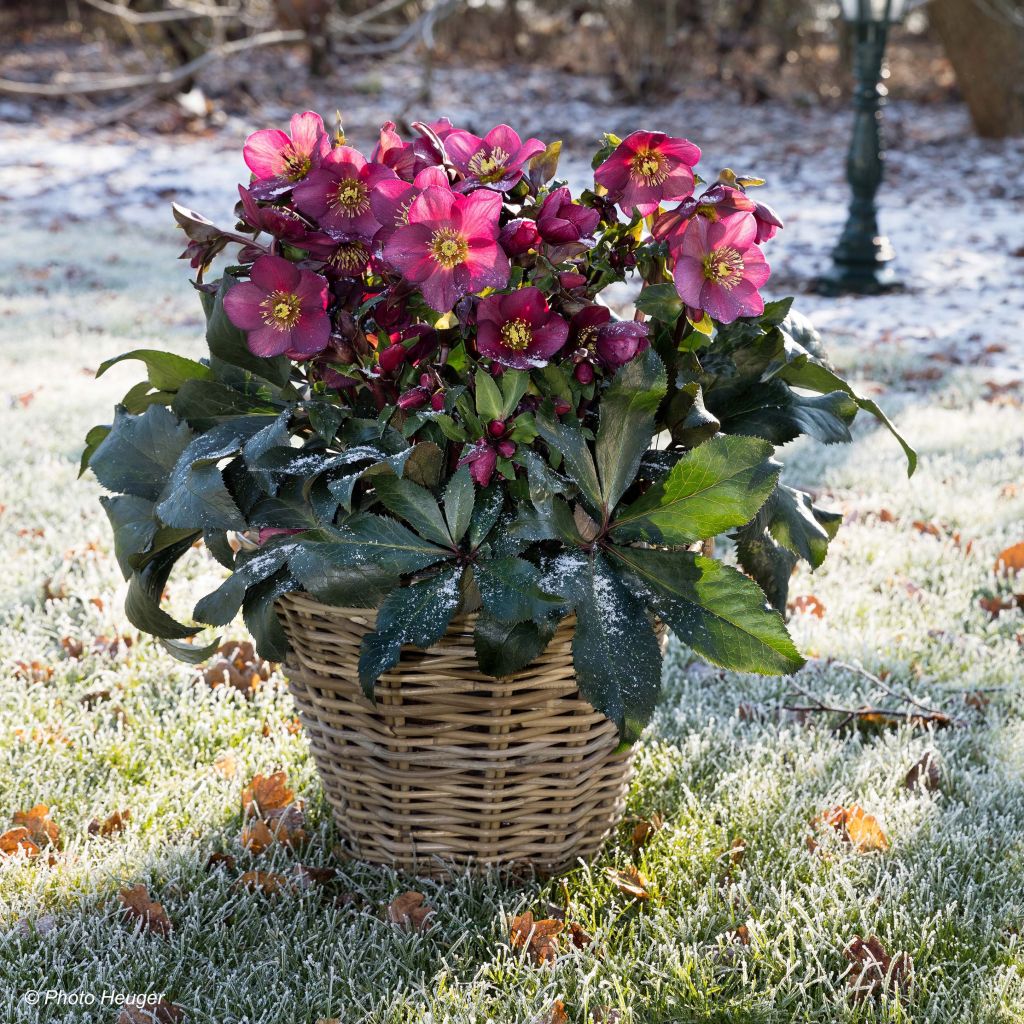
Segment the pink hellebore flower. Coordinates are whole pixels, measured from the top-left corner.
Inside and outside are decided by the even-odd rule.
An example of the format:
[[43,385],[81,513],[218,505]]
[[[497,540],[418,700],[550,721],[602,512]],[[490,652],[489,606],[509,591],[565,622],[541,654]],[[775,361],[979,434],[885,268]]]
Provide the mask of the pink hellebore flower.
[[444,138],[445,149],[450,160],[467,178],[459,187],[460,191],[469,191],[475,188],[485,187],[502,192],[511,190],[523,177],[523,163],[547,149],[545,144],[534,137],[522,142],[518,134],[509,126],[502,124],[494,128],[482,139],[464,130],[451,130]]
[[595,182],[608,190],[608,197],[628,215],[635,209],[643,216],[648,216],[664,201],[684,198],[692,193],[694,184],[693,166],[700,160],[700,148],[685,139],[675,138],[656,132],[637,131],[629,135],[595,171]]
[[310,271],[302,270],[285,258],[264,254],[252,265],[249,281],[235,284],[224,297],[224,308],[230,321],[248,334],[247,342],[250,351],[263,358],[289,353],[298,358],[314,355],[328,346],[331,329],[330,320],[326,311],[328,302],[328,285],[326,279]]
[[569,332],[569,327],[565,320],[550,310],[541,291],[534,287],[526,287],[512,293],[489,295],[480,302],[477,311],[477,348],[481,355],[488,357],[507,367],[526,370],[543,366],[564,346]]
[[763,313],[764,303],[757,289],[768,280],[770,269],[761,251],[754,242],[757,234],[757,223],[752,215],[744,213],[730,216],[713,223],[699,216],[691,221],[677,249],[674,276],[677,291],[688,307],[706,312],[721,323],[730,323],[741,316],[755,316]]
[[307,226],[300,216],[286,207],[272,205],[260,206],[249,190],[239,184],[238,189],[243,209],[242,220],[255,230],[268,233],[280,239],[294,241],[303,237],[308,231]]
[[481,439],[462,457],[458,464],[460,468],[465,465],[469,466],[471,479],[480,487],[486,487],[491,481],[498,461],[498,452],[485,439]]
[[580,383],[589,383],[593,378],[593,364],[597,362],[612,370],[618,369],[650,346],[648,324],[634,321],[612,321],[610,310],[605,306],[592,305],[583,308],[573,316],[571,323],[571,345],[575,350],[577,365],[575,374]]
[[712,222],[740,213],[752,213],[757,223],[756,243],[760,243],[773,237],[783,223],[771,208],[750,198],[745,192],[720,182],[707,189],[699,196],[688,197],[674,210],[666,211],[658,217],[652,228],[652,235],[659,240],[667,240],[671,251],[675,251],[681,243],[688,221],[695,216],[701,216]]
[[537,247],[542,240],[535,221],[527,218],[520,218],[509,221],[502,230],[499,237],[499,242],[509,257],[515,257],[524,254]]
[[537,228],[546,242],[554,244],[577,242],[582,238],[592,236],[600,221],[600,211],[573,202],[569,188],[563,186],[551,192],[542,203],[537,220]]
[[489,287],[502,289],[507,283],[510,271],[508,258],[497,242],[499,217],[502,205],[501,195],[484,189],[464,197],[442,187],[428,186],[411,204],[408,214],[408,224],[396,230],[385,246],[384,257],[409,282],[418,286],[425,300],[435,310],[441,313],[449,312],[461,296]]
[[243,148],[243,158],[257,180],[261,182],[271,179],[281,179],[285,182],[296,182],[305,177],[331,150],[331,143],[320,115],[311,111],[291,116],[290,135],[278,129],[259,130],[249,136]]
[[373,191],[382,181],[395,180],[396,176],[394,171],[379,164],[368,163],[363,155],[353,148],[342,145],[332,150],[317,169],[295,188],[294,201],[299,210],[318,221],[322,229],[331,234],[371,238],[380,226],[372,211],[370,197]]
[[399,227],[407,226],[409,209],[414,199],[427,187],[432,185],[450,190],[447,175],[441,167],[434,166],[424,168],[414,178],[412,183],[400,179],[384,180],[379,183],[370,195],[371,208],[375,217],[381,226],[374,237],[374,241],[380,245],[384,245]]
[[408,143],[398,135],[394,122],[388,121],[381,128],[378,143],[372,154],[372,161],[390,167],[402,179],[411,182],[420,171],[427,167],[440,164],[440,156],[429,139],[422,137]]

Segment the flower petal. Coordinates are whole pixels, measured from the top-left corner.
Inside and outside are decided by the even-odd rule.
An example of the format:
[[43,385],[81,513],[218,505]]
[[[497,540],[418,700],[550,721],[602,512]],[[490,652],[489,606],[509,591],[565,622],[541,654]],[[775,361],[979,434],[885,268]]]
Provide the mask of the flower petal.
[[280,291],[292,292],[297,288],[301,275],[295,264],[282,257],[270,255],[265,255],[257,259],[251,268],[250,275],[251,281],[266,292]]
[[247,338],[247,346],[253,354],[263,357],[271,357],[283,354],[290,346],[291,332],[281,331],[269,325],[265,325],[256,330],[249,332]]
[[245,331],[251,331],[264,324],[260,305],[266,296],[266,292],[253,282],[241,282],[228,289],[223,300],[224,310],[232,324]]
[[409,208],[409,223],[426,225],[432,229],[450,225],[453,219],[453,209],[458,198],[450,189],[434,186],[426,187]]
[[493,242],[498,236],[498,222],[502,206],[502,199],[500,195],[488,190],[480,190],[458,201],[454,211],[460,222],[460,229],[467,240],[486,239]]
[[243,158],[246,164],[258,179],[270,178],[282,173],[284,166],[282,153],[291,144],[287,133],[277,129],[267,129],[255,132],[248,137],[243,147]]
[[315,313],[303,314],[290,333],[289,349],[306,355],[314,355],[327,347],[331,329],[329,316],[318,309]]

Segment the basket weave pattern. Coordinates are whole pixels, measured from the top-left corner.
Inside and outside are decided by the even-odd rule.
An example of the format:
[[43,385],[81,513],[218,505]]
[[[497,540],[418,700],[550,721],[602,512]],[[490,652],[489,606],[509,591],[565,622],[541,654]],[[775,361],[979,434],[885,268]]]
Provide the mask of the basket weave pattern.
[[526,669],[499,681],[480,672],[473,644],[474,615],[457,617],[440,643],[426,650],[404,647],[400,663],[376,683],[376,705],[363,695],[356,672],[361,638],[374,627],[374,610],[329,607],[300,592],[280,597],[277,608],[293,651],[285,668],[338,827],[355,857],[428,875],[443,873],[450,864],[477,866],[523,864],[554,872],[595,854],[623,811],[631,767],[631,752],[617,753],[617,728],[581,696],[576,685],[571,655],[572,619],[563,620],[546,651]]

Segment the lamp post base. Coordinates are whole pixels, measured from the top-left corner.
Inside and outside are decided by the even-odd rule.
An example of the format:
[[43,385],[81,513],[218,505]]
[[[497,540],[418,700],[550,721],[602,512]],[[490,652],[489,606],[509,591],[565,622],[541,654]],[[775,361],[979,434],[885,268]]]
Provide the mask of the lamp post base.
[[833,254],[834,263],[832,269],[816,281],[813,287],[817,293],[830,296],[845,294],[873,295],[902,290],[904,286],[897,278],[891,263],[895,255],[889,241],[884,236],[866,237],[860,235],[859,244],[844,245],[842,240]]

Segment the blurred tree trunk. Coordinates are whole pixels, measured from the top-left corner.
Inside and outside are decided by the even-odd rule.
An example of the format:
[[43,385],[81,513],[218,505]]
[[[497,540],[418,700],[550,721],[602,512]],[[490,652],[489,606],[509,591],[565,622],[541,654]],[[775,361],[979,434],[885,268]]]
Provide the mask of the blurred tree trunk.
[[932,0],[929,10],[930,19],[954,68],[959,85],[979,136],[996,138],[1024,134],[1024,3],[1019,0]]

